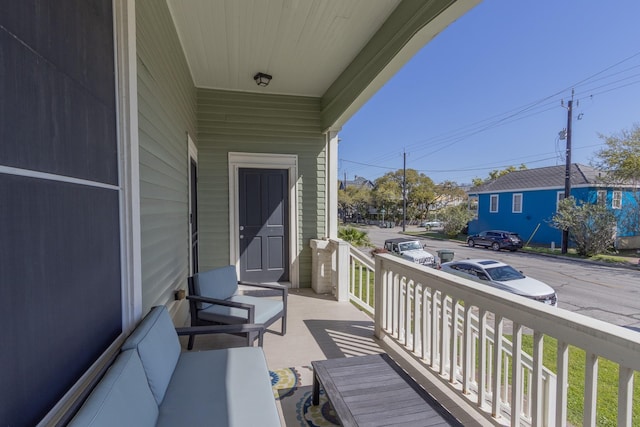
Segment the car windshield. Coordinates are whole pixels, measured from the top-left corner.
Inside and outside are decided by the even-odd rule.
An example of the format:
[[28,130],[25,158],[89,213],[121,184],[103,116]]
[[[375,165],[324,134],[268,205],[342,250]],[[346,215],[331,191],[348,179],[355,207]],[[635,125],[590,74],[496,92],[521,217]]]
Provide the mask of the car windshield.
[[503,266],[491,268],[487,268],[486,271],[492,280],[499,281],[505,281],[522,279],[526,277],[521,273],[510,266],[506,265],[507,266]]
[[405,251],[418,249],[422,249],[422,248],[419,242],[415,241],[411,242],[400,243],[399,246],[400,251]]

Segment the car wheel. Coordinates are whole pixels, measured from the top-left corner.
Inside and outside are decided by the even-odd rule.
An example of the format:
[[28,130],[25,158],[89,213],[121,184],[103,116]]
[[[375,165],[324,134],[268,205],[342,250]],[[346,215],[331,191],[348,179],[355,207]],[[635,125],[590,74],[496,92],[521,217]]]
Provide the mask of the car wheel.
[[491,246],[491,248],[495,251],[499,251],[500,249],[500,245],[496,242],[494,242]]
[[468,247],[474,248],[473,247],[475,246],[475,242],[472,240],[468,240],[467,243]]

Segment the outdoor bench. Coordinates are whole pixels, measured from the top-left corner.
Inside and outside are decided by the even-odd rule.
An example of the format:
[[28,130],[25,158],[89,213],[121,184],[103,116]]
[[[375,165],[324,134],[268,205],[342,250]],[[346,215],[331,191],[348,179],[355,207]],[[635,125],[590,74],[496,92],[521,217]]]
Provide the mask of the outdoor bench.
[[258,329],[261,337],[264,327],[256,325],[241,325],[181,328],[176,331],[165,306],[154,307],[127,339],[123,345],[120,353],[71,421],[69,426],[186,426],[281,426],[265,357],[261,347],[245,347],[182,353],[178,335],[245,330],[252,337]]

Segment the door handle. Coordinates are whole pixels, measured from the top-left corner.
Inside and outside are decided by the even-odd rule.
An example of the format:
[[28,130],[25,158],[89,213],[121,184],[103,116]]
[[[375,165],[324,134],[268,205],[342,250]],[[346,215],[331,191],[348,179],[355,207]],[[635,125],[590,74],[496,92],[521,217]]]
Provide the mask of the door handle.
[[244,229],[244,226],[240,226],[239,229],[241,231],[245,230]]
[[241,235],[240,234],[239,239],[243,239],[244,237],[245,236]]

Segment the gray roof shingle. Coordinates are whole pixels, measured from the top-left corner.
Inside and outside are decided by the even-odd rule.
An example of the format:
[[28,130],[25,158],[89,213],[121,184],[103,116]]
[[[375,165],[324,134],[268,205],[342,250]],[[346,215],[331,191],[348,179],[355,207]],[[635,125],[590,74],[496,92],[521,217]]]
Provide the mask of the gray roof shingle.
[[[565,180],[565,165],[538,168],[514,171],[500,177],[492,181],[483,184],[470,190],[471,193],[490,192],[496,192],[514,190],[521,190],[539,188],[564,188]],[[574,163],[571,166],[571,186],[588,185],[595,185],[598,179],[599,171],[589,166]]]

